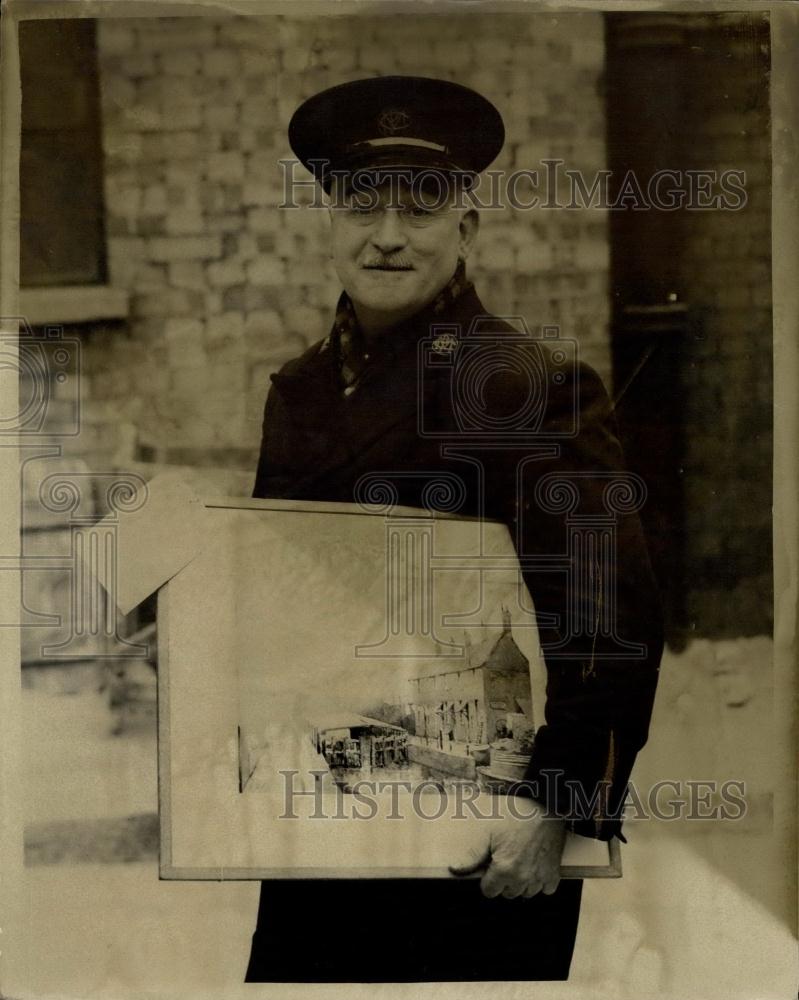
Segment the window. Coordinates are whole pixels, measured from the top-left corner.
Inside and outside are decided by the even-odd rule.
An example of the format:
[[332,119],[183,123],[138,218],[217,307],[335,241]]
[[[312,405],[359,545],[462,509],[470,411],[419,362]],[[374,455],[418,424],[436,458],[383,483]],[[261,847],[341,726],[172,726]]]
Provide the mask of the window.
[[20,61],[22,93],[20,176],[21,221],[20,236],[20,286],[31,288],[78,285],[97,285],[106,283],[101,126],[94,21],[88,18],[28,20],[20,23]]

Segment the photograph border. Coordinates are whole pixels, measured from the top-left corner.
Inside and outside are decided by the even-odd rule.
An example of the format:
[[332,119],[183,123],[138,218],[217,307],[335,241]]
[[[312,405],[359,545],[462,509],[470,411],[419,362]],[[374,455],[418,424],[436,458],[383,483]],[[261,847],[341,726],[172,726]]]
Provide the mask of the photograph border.
[[[790,3],[737,0],[708,2],[580,0],[528,0],[517,3],[489,3],[481,9],[568,11],[769,11],[771,19],[772,61],[772,228],[774,440],[774,707],[775,836],[781,837],[794,900],[794,935],[796,931],[797,799],[797,622],[799,607],[799,394],[795,391],[799,376],[799,293],[795,279],[799,248],[799,210],[795,179],[799,172],[799,151],[794,137],[799,135],[799,65],[794,55],[799,49],[799,7]],[[19,195],[18,188],[20,99],[17,25],[20,20],[63,17],[121,18],[271,13],[287,6],[283,3],[254,4],[245,0],[165,2],[158,0],[127,0],[124,12],[116,0],[5,0],[2,21],[2,91],[0,109],[4,137],[0,151],[0,309],[4,332],[13,332],[19,321]],[[0,853],[3,858],[3,952],[24,951],[25,921],[22,803],[26,794],[22,781],[23,739],[17,626],[9,624],[0,629],[0,701],[5,706],[0,755]],[[0,573],[0,600],[5,608],[17,607],[21,572],[18,568],[20,518],[18,453],[12,443],[0,445],[0,474],[4,485],[0,523],[4,573]],[[302,986],[303,995],[372,996],[376,989],[349,984],[337,987]],[[483,983],[433,984],[436,997],[484,996]],[[531,996],[574,996],[569,984],[526,984]],[[5,413],[16,411],[17,398],[9,379],[0,383],[0,405]],[[425,991],[414,983],[411,990],[386,985],[379,994],[415,996]],[[518,996],[518,987],[510,984],[493,985],[495,996]],[[337,14],[365,8],[367,3],[336,3]],[[411,11],[425,5],[401,2],[394,7]],[[318,10],[331,5],[311,0],[305,6]],[[129,996],[139,996],[136,984],[129,985]],[[240,995],[253,996],[253,990],[242,986]]]

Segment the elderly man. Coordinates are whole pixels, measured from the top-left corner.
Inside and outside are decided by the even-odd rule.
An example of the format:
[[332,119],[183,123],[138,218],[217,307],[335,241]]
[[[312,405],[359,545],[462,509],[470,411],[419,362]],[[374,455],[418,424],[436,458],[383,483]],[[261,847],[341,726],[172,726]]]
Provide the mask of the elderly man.
[[[566,979],[578,923],[581,881],[558,879],[566,830],[606,840],[620,832],[620,812],[633,760],[646,739],[662,645],[658,603],[634,502],[609,507],[609,482],[626,485],[610,404],[598,376],[555,342],[521,337],[511,324],[486,312],[466,274],[465,264],[477,237],[479,218],[468,196],[469,184],[495,159],[504,141],[503,122],[494,106],[472,90],[443,81],[409,77],[384,77],[345,84],[317,94],[297,110],[288,129],[292,147],[329,195],[333,261],[343,287],[330,334],[271,377],[254,496],[353,502],[373,474],[391,482],[400,504],[421,507],[434,503],[429,483],[443,473],[459,484],[459,513],[507,522],[534,605],[548,676],[545,726],[539,730],[524,787],[540,806],[528,819],[487,823],[485,854],[465,862],[453,857],[451,879],[265,881],[247,977],[249,981],[437,981]],[[313,914],[331,910],[358,915],[356,951],[345,957],[327,935],[315,933]],[[588,556],[577,544],[567,512],[605,532],[602,551]],[[379,915],[389,907],[393,915],[390,951]],[[472,378],[472,391],[462,389],[458,366]],[[481,881],[457,877],[480,871]]]

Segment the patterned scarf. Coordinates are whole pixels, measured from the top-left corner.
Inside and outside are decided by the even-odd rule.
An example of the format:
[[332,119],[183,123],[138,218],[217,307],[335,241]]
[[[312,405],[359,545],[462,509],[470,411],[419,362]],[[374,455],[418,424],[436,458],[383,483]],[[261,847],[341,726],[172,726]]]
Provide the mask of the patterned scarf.
[[[331,349],[337,362],[345,395],[349,395],[354,391],[363,373],[380,350],[372,345],[368,345],[358,323],[353,304],[346,292],[342,292],[337,305],[333,326],[330,334],[322,346],[322,350]],[[428,315],[431,320],[449,309],[462,294],[473,286],[466,277],[464,260],[459,259],[457,267],[452,277],[429,305],[410,319],[400,324],[397,330],[403,332],[409,328],[418,330],[420,325],[425,326],[424,320]]]

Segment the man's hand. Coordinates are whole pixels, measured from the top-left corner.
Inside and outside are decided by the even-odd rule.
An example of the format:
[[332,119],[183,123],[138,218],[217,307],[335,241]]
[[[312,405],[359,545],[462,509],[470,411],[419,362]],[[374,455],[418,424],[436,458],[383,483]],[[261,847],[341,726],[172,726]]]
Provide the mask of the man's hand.
[[484,896],[514,898],[520,896],[531,897],[540,892],[548,895],[556,892],[560,879],[560,864],[565,841],[565,828],[562,820],[546,816],[543,810],[528,817],[508,817],[495,821],[489,821],[490,839],[483,853],[464,864],[450,866],[450,871],[456,876],[466,876],[485,869],[480,883]]

